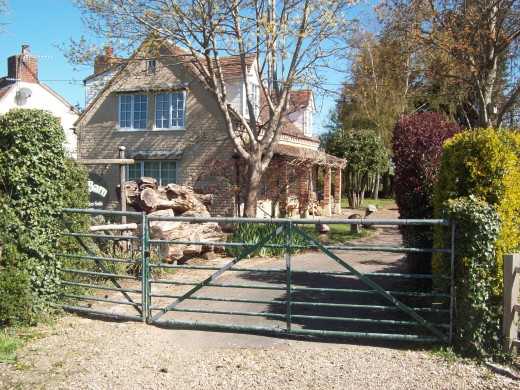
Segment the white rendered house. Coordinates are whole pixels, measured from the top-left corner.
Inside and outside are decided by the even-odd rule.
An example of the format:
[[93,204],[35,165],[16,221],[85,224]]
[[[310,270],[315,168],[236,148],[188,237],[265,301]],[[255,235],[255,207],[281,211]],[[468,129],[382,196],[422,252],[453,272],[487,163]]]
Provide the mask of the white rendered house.
[[62,97],[38,79],[38,58],[30,54],[29,45],[23,45],[21,54],[14,55],[8,58],[8,76],[0,78],[0,114],[3,114],[14,108],[40,109],[50,111],[60,122],[64,130],[65,137],[65,141],[64,145],[67,155],[73,158],[77,157],[77,137],[74,131],[74,124],[79,116],[79,111],[69,103]]

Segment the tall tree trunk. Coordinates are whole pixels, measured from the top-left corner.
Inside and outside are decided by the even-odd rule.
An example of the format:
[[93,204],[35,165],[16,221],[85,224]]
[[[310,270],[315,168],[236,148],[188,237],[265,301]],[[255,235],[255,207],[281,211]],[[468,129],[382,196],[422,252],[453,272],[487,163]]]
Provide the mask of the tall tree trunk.
[[374,175],[372,190],[371,198],[372,196],[372,198],[377,200],[378,198],[379,189],[380,183],[380,175],[377,171]]
[[257,207],[258,193],[259,193],[262,176],[262,171],[260,163],[256,163],[254,162],[248,162],[246,170],[246,190],[245,194],[243,216],[245,217],[254,218],[256,217]]
[[345,189],[345,193],[347,194],[349,206],[351,208],[355,208],[354,189],[353,181],[354,181],[352,172],[346,172]]

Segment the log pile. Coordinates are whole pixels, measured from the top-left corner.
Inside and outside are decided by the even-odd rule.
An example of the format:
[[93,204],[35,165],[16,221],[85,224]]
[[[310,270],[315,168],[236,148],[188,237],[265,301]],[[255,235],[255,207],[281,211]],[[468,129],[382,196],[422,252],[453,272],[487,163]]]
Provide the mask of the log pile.
[[[212,195],[203,195],[195,193],[191,187],[169,184],[164,187],[158,185],[157,180],[147,177],[143,177],[138,182],[130,181],[125,183],[126,200],[127,205],[138,211],[143,211],[152,216],[211,217],[206,207],[212,204]],[[176,221],[151,221],[150,226],[151,239],[159,239],[177,241],[206,242],[226,242],[226,235],[216,222],[193,223]],[[190,257],[195,256],[213,257],[215,248],[209,245],[191,244],[162,244],[161,251],[164,260],[170,262],[186,260]]]

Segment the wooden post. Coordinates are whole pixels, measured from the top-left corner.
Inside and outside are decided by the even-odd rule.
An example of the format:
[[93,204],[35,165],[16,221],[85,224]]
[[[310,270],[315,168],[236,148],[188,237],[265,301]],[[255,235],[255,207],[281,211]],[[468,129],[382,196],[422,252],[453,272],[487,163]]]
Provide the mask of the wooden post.
[[[122,212],[126,212],[126,192],[125,188],[126,176],[126,165],[121,164],[119,165],[120,179],[120,207]],[[125,146],[119,146],[119,157],[120,161],[125,159]],[[126,252],[128,248],[128,242],[122,240],[121,245],[122,250]],[[125,225],[127,222],[127,218],[125,215],[121,215],[121,224]],[[126,231],[122,231],[122,236],[126,235]]]
[[[122,212],[126,212],[126,198],[125,185],[124,185],[126,181],[126,166],[121,164],[119,167],[120,175],[120,193],[121,197],[120,206]],[[119,146],[119,159],[124,160],[125,158],[125,149],[127,149],[123,146]],[[126,216],[121,216],[121,224],[126,224]]]
[[518,337],[518,311],[519,307],[518,303],[520,271],[520,254],[505,254],[503,257],[503,283],[504,281],[503,301],[504,305],[503,310],[503,326],[502,333],[504,338],[503,345],[503,352],[510,353],[515,345],[515,341]]

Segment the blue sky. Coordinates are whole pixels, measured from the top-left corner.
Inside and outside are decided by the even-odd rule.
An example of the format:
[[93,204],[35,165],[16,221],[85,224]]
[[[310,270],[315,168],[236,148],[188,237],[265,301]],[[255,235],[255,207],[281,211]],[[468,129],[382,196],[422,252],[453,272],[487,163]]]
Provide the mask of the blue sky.
[[[0,21],[5,21],[11,23],[3,27],[6,33],[0,35],[0,77],[7,76],[7,58],[21,52],[21,47],[25,44],[29,45],[32,54],[39,56],[39,79],[75,106],[85,107],[84,90],[82,80],[92,73],[92,68],[84,66],[80,67],[68,64],[63,54],[57,46],[62,46],[68,42],[71,36],[77,38],[84,34],[79,12],[72,4],[72,0],[7,0],[9,12],[7,15],[0,15]],[[326,119],[330,110],[335,105],[333,97],[323,98],[317,96],[316,103],[318,111],[314,119],[314,129],[316,134],[322,131],[323,123]],[[331,74],[329,78],[329,88],[339,88],[344,76]]]
[[84,108],[84,88],[81,81],[93,71],[85,67],[77,69],[72,65],[67,63],[62,53],[56,46],[67,42],[71,36],[80,36],[82,32],[82,26],[79,13],[69,0],[7,0],[9,14],[0,16],[0,20],[11,23],[2,28],[7,32],[0,35],[0,76],[7,76],[7,58],[21,52],[22,45],[26,44],[30,46],[31,54],[39,56],[39,78],[73,105],[78,104]]

